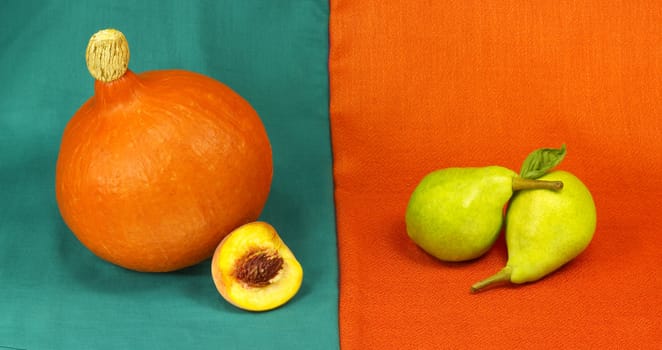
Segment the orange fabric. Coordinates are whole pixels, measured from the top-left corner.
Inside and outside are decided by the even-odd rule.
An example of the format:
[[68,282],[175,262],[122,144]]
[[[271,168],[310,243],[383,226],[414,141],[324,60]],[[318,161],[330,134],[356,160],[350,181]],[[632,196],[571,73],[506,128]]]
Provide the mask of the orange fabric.
[[[659,223],[662,188],[662,26],[662,4],[654,1],[530,1],[434,1],[332,0],[330,26],[331,119],[340,262],[340,332],[342,349],[577,348],[662,348],[662,231]],[[469,263],[444,264],[423,253],[405,234],[404,213],[411,192],[425,174],[435,169],[453,166],[504,165],[517,171],[528,152],[540,147],[559,147],[566,142],[569,152],[559,168],[575,173],[593,192],[598,212],[598,226],[593,242],[581,256],[557,272],[534,284],[493,289],[472,296],[469,286],[504,266],[507,254],[503,236],[485,257]]]

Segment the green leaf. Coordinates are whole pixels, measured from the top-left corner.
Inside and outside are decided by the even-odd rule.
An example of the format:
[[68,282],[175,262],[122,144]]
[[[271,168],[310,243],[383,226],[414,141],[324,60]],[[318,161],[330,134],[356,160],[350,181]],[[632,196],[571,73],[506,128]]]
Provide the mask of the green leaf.
[[524,178],[533,179],[539,178],[558,165],[563,159],[566,153],[566,147],[564,143],[560,149],[544,148],[538,149],[529,154],[522,166],[520,173],[520,177]]

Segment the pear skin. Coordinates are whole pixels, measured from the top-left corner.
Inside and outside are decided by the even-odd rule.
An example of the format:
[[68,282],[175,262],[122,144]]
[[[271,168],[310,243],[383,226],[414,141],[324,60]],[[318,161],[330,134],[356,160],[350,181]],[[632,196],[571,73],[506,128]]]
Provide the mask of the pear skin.
[[506,266],[495,275],[473,285],[471,291],[476,292],[492,284],[500,282],[509,282],[517,284],[536,281],[555,271],[576,257],[585,250],[593,238],[597,221],[596,208],[591,194],[587,187],[573,174],[563,171],[554,171],[543,176],[539,179],[562,181],[564,186],[560,191],[530,190],[520,192],[512,199],[507,211],[506,220],[506,241],[508,252],[508,260]]
[[431,172],[425,176],[412,193],[406,211],[405,219],[408,236],[420,247],[429,254],[443,261],[465,261],[479,257],[489,250],[497,238],[503,223],[503,208],[512,196],[514,191],[524,188],[560,188],[562,184],[555,182],[522,179],[512,170],[498,166],[489,166],[478,168],[447,168]]

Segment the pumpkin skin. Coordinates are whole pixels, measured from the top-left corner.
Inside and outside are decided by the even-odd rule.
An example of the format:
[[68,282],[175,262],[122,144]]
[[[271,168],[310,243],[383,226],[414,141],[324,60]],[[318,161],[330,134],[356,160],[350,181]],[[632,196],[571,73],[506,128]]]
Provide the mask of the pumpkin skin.
[[271,147],[266,131],[259,117],[249,103],[227,86],[206,76],[183,70],[161,70],[136,74],[129,70],[120,78],[109,82],[95,81],[95,94],[75,114],[65,128],[56,167],[56,198],[63,219],[81,243],[100,258],[128,269],[147,272],[168,272],[194,265],[210,257],[221,240],[234,229],[259,217],[269,194],[273,170]]

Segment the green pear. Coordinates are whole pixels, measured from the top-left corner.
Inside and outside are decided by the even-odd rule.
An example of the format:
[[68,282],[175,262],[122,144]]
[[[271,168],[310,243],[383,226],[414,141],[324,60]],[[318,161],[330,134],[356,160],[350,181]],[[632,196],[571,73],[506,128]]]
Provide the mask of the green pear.
[[427,253],[443,261],[464,261],[474,259],[481,256],[493,245],[502,227],[504,207],[515,191],[530,188],[560,189],[563,185],[560,181],[544,181],[521,178],[512,170],[497,165],[478,168],[447,168],[431,172],[423,178],[412,193],[406,211],[405,219],[408,236]]
[[506,241],[508,252],[508,260],[506,266],[495,275],[473,285],[471,291],[476,292],[497,282],[511,282],[517,284],[536,281],[553,272],[579,255],[591,242],[596,226],[596,208],[591,194],[586,186],[573,174],[563,171],[555,171],[540,177],[541,180],[562,181],[564,186],[560,191],[531,190],[523,191],[514,196],[508,208],[506,216]]

